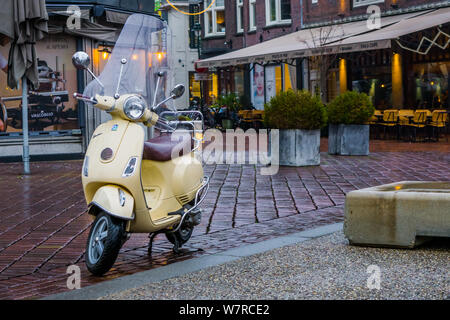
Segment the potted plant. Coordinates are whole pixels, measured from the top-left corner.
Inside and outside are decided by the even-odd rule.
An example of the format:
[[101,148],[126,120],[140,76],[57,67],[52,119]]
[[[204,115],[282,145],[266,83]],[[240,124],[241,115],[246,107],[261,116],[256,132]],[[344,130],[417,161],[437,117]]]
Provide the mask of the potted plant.
[[237,117],[236,113],[239,108],[239,102],[237,96],[233,93],[218,97],[217,101],[216,101],[215,105],[218,109],[219,119],[223,129],[232,129],[233,127],[234,121]]
[[329,154],[344,155],[369,155],[369,139],[370,127],[367,123],[372,116],[375,110],[370,98],[364,93],[359,93],[355,91],[348,91],[343,93],[330,102],[327,107],[329,124],[328,147]]
[[305,90],[301,91],[288,90],[284,92],[280,92],[265,105],[264,122],[267,127],[273,129],[279,129],[279,159],[280,165],[293,166],[307,166],[320,164],[320,129],[326,125],[327,119],[326,109],[318,96],[312,96],[310,92]]

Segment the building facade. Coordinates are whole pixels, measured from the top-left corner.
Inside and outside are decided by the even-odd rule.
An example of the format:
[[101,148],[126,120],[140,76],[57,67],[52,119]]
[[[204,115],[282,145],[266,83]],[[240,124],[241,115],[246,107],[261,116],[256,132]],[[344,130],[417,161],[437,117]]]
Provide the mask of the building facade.
[[175,83],[180,83],[186,86],[186,93],[180,98],[174,101],[174,106],[179,110],[188,108],[193,97],[201,95],[200,82],[195,77],[195,62],[199,59],[197,41],[193,27],[200,18],[182,12],[188,13],[193,11],[192,3],[184,0],[174,0],[170,2],[175,6],[172,6],[165,1],[162,2],[159,10],[162,18],[167,21],[172,35],[172,69],[174,73]]
[[[232,92],[251,96],[254,107],[260,109],[277,92],[291,88],[308,89],[322,96],[323,101],[329,101],[341,92],[348,90],[357,90],[369,94],[377,108],[449,108],[448,92],[450,52],[448,41],[450,14],[445,11],[450,5],[450,1],[410,0],[225,0],[215,2],[203,17],[202,60],[207,61],[234,56],[241,57],[232,63],[210,63],[209,69],[218,75],[217,86],[221,95]],[[318,50],[326,46],[332,47],[333,43],[345,43],[346,38],[364,39],[363,34],[373,31],[369,23],[375,24],[373,29],[381,29],[377,34],[373,33],[372,48],[364,47],[360,50],[341,48],[332,55]],[[310,40],[310,34],[319,31],[320,35],[312,37],[307,49],[299,49],[297,56],[302,58],[283,58],[283,45],[287,50],[292,50],[282,39],[301,42],[303,38]],[[400,40],[383,38],[383,31],[393,29],[393,24],[406,25],[412,16],[423,28],[413,25],[399,36]],[[266,58],[257,63],[244,63],[256,59],[258,52],[250,53],[252,47],[263,52],[273,52],[273,59]],[[316,48],[315,53],[302,56],[299,51]],[[433,24],[433,15],[438,16],[442,24]],[[202,8],[207,8],[212,2],[205,1]],[[432,45],[427,39],[437,39]],[[269,48],[271,43],[281,48]],[[378,20],[381,26],[375,26]],[[381,45],[381,38],[386,41]]]

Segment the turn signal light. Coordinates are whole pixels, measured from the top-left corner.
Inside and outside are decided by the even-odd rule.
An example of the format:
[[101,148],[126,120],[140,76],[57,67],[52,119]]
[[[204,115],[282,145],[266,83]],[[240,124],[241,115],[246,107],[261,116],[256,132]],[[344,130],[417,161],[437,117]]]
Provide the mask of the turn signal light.
[[133,175],[134,172],[136,167],[137,161],[137,157],[132,157],[128,162],[128,163],[122,175],[122,177],[128,177],[132,175]]
[[87,156],[85,156],[84,160],[83,167],[82,171],[84,176],[87,177],[88,177],[88,171],[89,157]]

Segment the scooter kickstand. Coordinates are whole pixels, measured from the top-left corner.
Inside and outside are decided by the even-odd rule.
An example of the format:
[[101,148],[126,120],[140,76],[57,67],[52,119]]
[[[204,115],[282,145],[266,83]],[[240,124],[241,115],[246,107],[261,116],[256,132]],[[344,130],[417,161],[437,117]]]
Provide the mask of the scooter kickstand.
[[155,232],[150,234],[149,235],[149,239],[150,237],[148,248],[148,255],[151,255],[152,251],[152,247],[153,241],[157,234],[158,236],[159,232]]
[[179,241],[178,240],[178,239],[175,235],[174,240],[173,251],[175,254],[179,254],[181,252],[180,249],[181,246]]

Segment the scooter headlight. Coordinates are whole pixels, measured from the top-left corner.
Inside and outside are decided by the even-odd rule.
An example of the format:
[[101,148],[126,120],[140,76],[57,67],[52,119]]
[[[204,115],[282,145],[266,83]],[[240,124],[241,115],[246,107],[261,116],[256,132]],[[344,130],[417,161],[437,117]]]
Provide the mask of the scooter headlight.
[[142,97],[135,95],[137,96],[132,96],[126,99],[123,109],[124,113],[128,118],[132,120],[136,120],[140,119],[143,115],[145,111],[146,107],[146,103],[144,99]]

